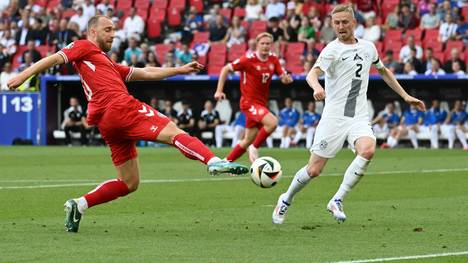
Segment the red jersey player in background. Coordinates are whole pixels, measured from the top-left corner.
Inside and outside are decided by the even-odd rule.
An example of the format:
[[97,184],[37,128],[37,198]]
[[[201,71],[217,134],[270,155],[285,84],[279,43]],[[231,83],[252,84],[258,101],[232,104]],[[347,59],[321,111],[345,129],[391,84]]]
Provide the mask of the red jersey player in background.
[[90,19],[88,23],[87,39],[75,41],[57,53],[41,60],[11,79],[8,83],[9,89],[15,89],[32,75],[37,74],[52,66],[72,62],[75,68],[80,75],[84,91],[89,102],[88,107],[88,122],[92,125],[97,125],[105,141],[111,150],[113,162],[117,170],[117,179],[105,181],[90,192],[79,198],[69,200],[64,204],[66,213],[65,224],[66,230],[70,232],[77,232],[82,215],[87,208],[110,201],[135,191],[139,184],[139,166],[135,144],[137,140],[157,141],[175,146],[188,158],[200,161],[208,165],[208,171],[212,174],[224,173],[239,174],[247,173],[249,168],[224,161],[217,157],[203,144],[198,139],[187,134],[176,126],[170,119],[148,105],[137,100],[129,94],[123,81],[144,80],[159,80],[173,75],[190,73],[198,71],[204,67],[196,62],[190,63],[178,68],[158,68],[154,67],[134,68],[120,65],[111,60],[106,54],[111,48],[115,32],[115,27],[112,21],[104,16],[95,16]]
[[246,116],[246,131],[244,137],[226,158],[229,161],[234,161],[244,154],[247,148],[249,149],[249,158],[251,162],[258,158],[258,149],[271,133],[275,131],[279,120],[270,112],[267,105],[268,101],[270,85],[273,73],[279,76],[283,84],[289,84],[293,81],[291,76],[284,71],[280,64],[278,57],[270,51],[273,40],[273,36],[268,33],[261,33],[256,38],[256,52],[249,53],[227,65],[221,70],[216,92],[214,96],[216,100],[226,99],[226,95],[223,91],[225,82],[229,73],[233,71],[241,71],[240,82],[241,94],[240,105],[240,109]]

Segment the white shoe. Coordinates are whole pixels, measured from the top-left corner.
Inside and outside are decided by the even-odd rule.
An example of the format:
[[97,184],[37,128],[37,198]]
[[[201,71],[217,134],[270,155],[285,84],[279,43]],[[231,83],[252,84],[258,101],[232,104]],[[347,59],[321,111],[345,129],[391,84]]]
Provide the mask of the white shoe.
[[289,208],[290,204],[282,200],[285,194],[284,192],[279,198],[277,202],[277,204],[273,212],[272,216],[272,220],[273,224],[283,224]]
[[252,164],[257,158],[258,160],[259,155],[258,153],[258,149],[253,146],[254,145],[249,145],[248,149],[249,159]]
[[336,220],[340,222],[344,222],[346,220],[346,216],[343,210],[343,208],[342,201],[339,199],[335,199],[337,200],[330,200],[327,206],[327,210],[331,213]]

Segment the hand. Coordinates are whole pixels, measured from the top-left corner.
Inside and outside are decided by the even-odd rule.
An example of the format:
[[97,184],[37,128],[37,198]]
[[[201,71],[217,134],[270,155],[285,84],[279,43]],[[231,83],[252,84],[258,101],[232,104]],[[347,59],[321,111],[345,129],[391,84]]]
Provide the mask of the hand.
[[284,74],[281,78],[281,82],[284,84],[289,84],[293,82],[293,80],[290,74]]
[[326,96],[325,93],[324,89],[320,86],[316,88],[314,88],[314,93],[313,95],[315,100],[319,101],[324,100]]
[[204,69],[204,66],[201,64],[195,61],[193,62],[191,62],[184,65],[179,68],[180,70],[180,74],[184,74],[197,73],[201,70]]
[[16,88],[17,88],[26,81],[28,77],[26,76],[22,73],[21,73],[11,78],[7,83],[7,85],[10,90],[16,90]]
[[415,106],[418,110],[423,111],[424,111],[425,113],[426,109],[424,102],[418,99],[411,96],[410,96],[404,100],[411,105]]
[[214,94],[214,98],[218,101],[226,99],[226,94],[223,92],[218,92],[218,91]]

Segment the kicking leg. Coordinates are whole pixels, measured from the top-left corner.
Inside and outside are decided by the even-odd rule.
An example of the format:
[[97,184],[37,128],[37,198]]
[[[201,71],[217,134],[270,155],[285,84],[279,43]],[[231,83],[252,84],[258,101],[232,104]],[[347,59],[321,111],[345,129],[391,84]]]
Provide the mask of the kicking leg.
[[322,170],[326,164],[328,159],[319,156],[315,154],[312,154],[307,165],[303,167],[297,172],[292,181],[287,191],[280,196],[277,202],[277,204],[273,212],[272,219],[274,224],[282,224],[284,221],[289,207],[292,203],[294,196],[304,188],[308,184],[310,180],[320,175]]

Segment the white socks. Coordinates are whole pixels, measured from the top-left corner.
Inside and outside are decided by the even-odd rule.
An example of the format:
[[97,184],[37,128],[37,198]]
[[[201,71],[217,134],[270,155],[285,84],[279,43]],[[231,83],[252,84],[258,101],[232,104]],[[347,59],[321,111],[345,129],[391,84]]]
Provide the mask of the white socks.
[[348,168],[345,173],[342,183],[334,196],[331,200],[343,200],[346,195],[359,181],[364,174],[367,169],[368,165],[370,161],[358,155],[357,155]]
[[461,129],[456,128],[455,131],[456,134],[458,138],[462,144],[462,145],[464,148],[467,147],[467,143],[465,134],[464,133]]
[[86,199],[83,197],[79,197],[81,198],[74,199],[77,203],[78,211],[82,214],[84,214],[85,210],[89,207],[88,206]]
[[213,163],[215,163],[223,160],[219,159],[221,158],[214,156],[216,157],[211,158],[207,163],[207,165],[209,165]]
[[437,149],[439,148],[438,139],[438,127],[435,125],[433,125],[430,129],[430,136],[431,148],[433,149]]
[[314,127],[310,127],[307,129],[306,138],[306,148],[308,148],[308,150],[311,146],[312,147],[313,140],[315,131],[315,128]]
[[408,137],[409,137],[414,148],[417,149],[418,147],[417,135],[415,131],[411,129],[409,129],[408,132]]
[[390,148],[394,148],[398,143],[398,142],[393,136],[389,136],[387,139],[387,144],[388,144]]
[[296,194],[304,188],[312,178],[308,175],[306,168],[308,166],[305,166],[299,170],[294,177],[287,191],[284,195],[284,197],[283,201],[287,203],[291,204],[292,201],[295,194]]

